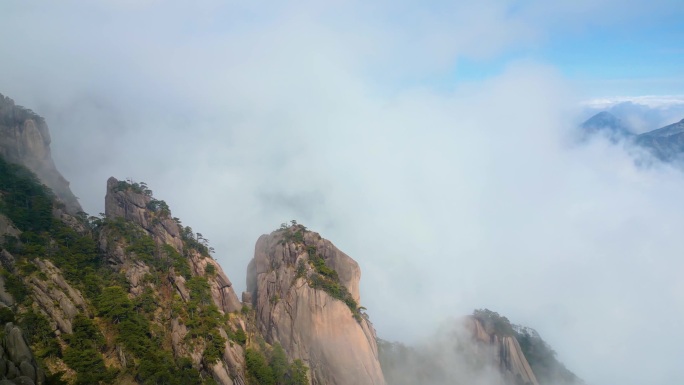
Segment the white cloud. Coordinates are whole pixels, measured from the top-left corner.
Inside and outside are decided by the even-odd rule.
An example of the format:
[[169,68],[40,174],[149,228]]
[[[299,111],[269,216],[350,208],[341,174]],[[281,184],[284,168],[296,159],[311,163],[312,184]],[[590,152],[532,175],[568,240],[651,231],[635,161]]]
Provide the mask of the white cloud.
[[5,5],[0,11],[0,34],[17,37],[0,41],[1,91],[46,116],[53,132],[55,158],[88,211],[101,212],[106,178],[111,175],[145,180],[182,220],[207,236],[218,251],[217,257],[238,288],[243,287],[244,272],[257,237],[293,217],[330,239],[362,265],[362,297],[382,338],[412,340],[428,334],[442,320],[485,306],[539,330],[570,368],[594,384],[670,384],[684,376],[678,358],[684,355],[675,327],[684,320],[680,279],[682,246],[678,235],[684,218],[679,201],[684,185],[681,173],[662,167],[639,169],[625,150],[599,141],[577,148],[569,138],[575,119],[567,107],[575,103],[568,86],[551,67],[528,61],[512,62],[500,76],[447,91],[408,85],[441,73],[461,57],[482,58],[540,42],[547,33],[547,23],[559,15],[536,4],[515,12],[508,1],[490,1],[473,6],[461,3],[430,6],[336,2],[331,5],[301,2],[288,6],[222,6],[212,2],[193,7],[175,2],[151,2],[142,6],[52,5]]
[[684,105],[684,95],[642,95],[640,96],[617,96],[593,99],[585,101],[582,104],[588,107],[598,109],[606,109],[622,103],[629,102],[642,105],[651,108],[665,108]]

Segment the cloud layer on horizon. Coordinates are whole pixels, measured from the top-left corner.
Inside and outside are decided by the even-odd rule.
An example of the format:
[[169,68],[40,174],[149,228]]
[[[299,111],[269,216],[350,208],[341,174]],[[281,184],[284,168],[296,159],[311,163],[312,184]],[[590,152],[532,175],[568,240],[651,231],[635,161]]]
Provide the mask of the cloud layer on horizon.
[[[580,148],[573,140],[576,101],[570,85],[550,65],[525,59],[510,63],[502,73],[482,81],[461,80],[442,90],[425,85],[465,58],[482,59],[545,41],[561,15],[571,16],[573,29],[594,22],[617,2],[569,2],[550,10],[539,1],[519,10],[506,1],[486,1],[474,6],[446,3],[433,8],[337,2],[327,6],[300,1],[289,7],[255,3],[224,6],[208,1],[190,9],[176,2],[113,2],[86,6],[73,0],[63,7],[50,3],[39,9],[18,3],[0,5],[0,33],[18,37],[1,41],[0,91],[45,116],[52,128],[54,158],[89,213],[102,211],[105,182],[110,175],[146,181],[160,199],[168,201],[174,214],[211,240],[220,262],[239,290],[257,237],[293,217],[328,238],[359,262],[363,270],[362,299],[382,338],[419,341],[445,319],[486,307],[539,330],[571,370],[593,384],[671,384],[684,377],[678,358],[684,355],[680,326],[684,320],[684,286],[678,276],[684,266],[679,234],[684,225],[684,207],[678,203],[684,188],[684,176],[667,166],[635,167],[630,149],[598,140]],[[655,16],[665,9],[632,1],[606,22],[617,23],[640,14]]]

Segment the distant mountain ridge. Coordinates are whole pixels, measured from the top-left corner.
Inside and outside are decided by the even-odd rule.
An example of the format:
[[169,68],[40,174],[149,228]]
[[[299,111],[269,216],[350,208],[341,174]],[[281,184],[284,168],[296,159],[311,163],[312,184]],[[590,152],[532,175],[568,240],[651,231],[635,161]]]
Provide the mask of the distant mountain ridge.
[[659,159],[667,162],[681,160],[684,153],[684,118],[681,121],[637,136],[635,142],[640,145],[649,149]]
[[581,127],[588,136],[596,134],[600,132],[603,133],[607,133],[610,138],[614,140],[624,137],[629,137],[634,135],[623,121],[607,111],[603,111],[593,116],[583,123]]
[[584,138],[599,134],[607,136],[611,141],[616,142],[620,140],[628,140],[646,149],[655,157],[664,162],[672,162],[684,160],[684,119],[672,124],[640,134],[634,134],[623,121],[607,111],[602,111],[589,118],[580,126]]

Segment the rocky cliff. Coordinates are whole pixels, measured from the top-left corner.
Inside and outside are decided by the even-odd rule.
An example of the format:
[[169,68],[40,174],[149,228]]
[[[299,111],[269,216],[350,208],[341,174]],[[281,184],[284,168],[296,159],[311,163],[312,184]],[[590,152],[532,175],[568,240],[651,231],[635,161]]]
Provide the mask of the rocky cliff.
[[423,350],[391,346],[384,356],[377,346],[376,333],[360,302],[359,281],[362,274],[358,264],[329,241],[295,222],[259,238],[247,274],[247,289],[240,302],[227,275],[212,257],[208,241],[172,215],[167,203],[156,198],[146,184],[110,178],[106,184],[105,217],[84,216],[68,186],[51,162],[47,127],[41,117],[0,96],[0,298],[0,367],[0,384],[82,384],[259,385],[386,384],[455,384],[520,385],[575,384],[576,377],[556,361],[551,350],[532,329],[516,329],[496,313],[481,310],[453,326]]
[[248,274],[248,290],[252,298],[257,318],[257,327],[268,342],[281,344],[289,356],[303,360],[311,369],[312,384],[342,385],[347,384],[386,384],[379,363],[375,332],[359,305],[359,288],[360,270],[356,262],[318,234],[307,230],[302,225],[294,224],[289,227],[285,226],[269,235],[261,236],[256,245],[254,258],[250,264]]
[[[99,243],[110,266],[125,276],[129,284],[129,294],[133,297],[142,296],[146,290],[152,291],[161,302],[172,303],[175,297],[181,299],[179,303],[206,314],[203,318],[194,319],[192,314],[170,313],[170,322],[164,325],[170,329],[171,346],[177,357],[189,356],[195,366],[210,373],[216,382],[223,385],[241,384],[245,382],[243,348],[238,344],[228,343],[225,338],[235,330],[245,328],[245,321],[238,316],[225,326],[209,313],[217,310],[216,316],[224,316],[242,310],[242,304],[232,288],[232,284],[220,266],[209,254],[209,248],[200,235],[193,233],[189,227],[184,228],[172,218],[170,210],[164,201],[155,199],[145,185],[120,181],[112,177],[107,182],[107,192],[105,198],[105,214],[108,221],[129,227],[125,232],[132,241],[126,241],[119,228],[113,225],[100,232]],[[216,325],[202,339],[203,349],[198,349],[197,341],[189,345],[187,338],[193,334],[193,328],[205,328],[209,325],[195,325],[199,322]],[[164,284],[151,284],[147,278],[156,270],[163,270],[163,266],[168,266]],[[206,350],[219,348],[219,361],[212,363],[205,358]],[[198,286],[205,288],[208,302],[196,306]],[[211,343],[214,338],[222,339],[221,346],[212,348]],[[170,291],[163,289],[168,282]],[[150,253],[145,257],[146,249]]]
[[442,325],[435,334],[427,337],[415,346],[408,346],[397,342],[379,341],[381,364],[388,383],[394,385],[428,384],[433,385],[582,385],[582,381],[559,362],[550,348],[533,329],[511,324],[507,318],[487,309],[474,311],[473,315],[453,320]]
[[[206,241],[175,221],[165,203],[154,198],[151,191],[134,184],[110,179],[107,192],[105,218],[76,216],[57,210],[53,195],[23,168],[6,162],[0,156],[0,238],[0,317],[4,323],[16,322],[28,331],[26,346],[38,354],[34,363],[21,359],[14,364],[4,363],[5,376],[29,384],[20,374],[31,374],[35,377],[44,370],[50,374],[50,378],[77,384],[112,383],[144,383],[245,385],[246,381],[245,346],[253,323],[232,289],[232,284],[216,261],[212,258]],[[29,371],[29,363],[36,369]]]
[[21,329],[10,322],[5,324],[3,334],[0,344],[0,385],[41,385],[45,384],[45,375],[42,369],[36,361],[29,347],[29,344]]
[[[206,276],[211,289],[212,298],[215,304],[222,312],[227,313],[238,311],[242,308],[242,304],[233,289],[231,282],[217,262],[209,256],[209,248],[202,243],[202,238],[188,229],[183,228],[173,219],[166,203],[152,197],[148,190],[141,188],[135,188],[133,184],[119,181],[112,177],[107,182],[107,192],[105,198],[105,213],[106,217],[113,220],[120,218],[126,221],[140,226],[155,242],[159,247],[170,246],[179,254],[185,254],[189,263],[193,275]],[[120,248],[116,248],[109,255],[109,260],[114,266],[125,265],[131,280],[134,293],[138,291],[137,284],[147,272],[138,265],[133,266],[127,261]],[[183,275],[176,271],[173,278],[177,285],[180,294],[184,299],[190,297],[184,288],[184,280]],[[103,249],[108,249],[106,236],[101,236],[100,241]]]
[[35,173],[42,182],[52,189],[65,205],[68,212],[75,214],[82,210],[78,201],[69,188],[69,183],[56,168],[51,153],[50,144],[51,140],[49,131],[44,119],[30,110],[16,105],[13,100],[0,94],[0,155],[7,161],[23,165]]
[[498,333],[492,328],[487,328],[481,319],[471,316],[464,319],[465,326],[472,335],[475,342],[483,347],[493,362],[508,383],[519,385],[540,385],[526,358],[519,344],[514,335],[502,335]]

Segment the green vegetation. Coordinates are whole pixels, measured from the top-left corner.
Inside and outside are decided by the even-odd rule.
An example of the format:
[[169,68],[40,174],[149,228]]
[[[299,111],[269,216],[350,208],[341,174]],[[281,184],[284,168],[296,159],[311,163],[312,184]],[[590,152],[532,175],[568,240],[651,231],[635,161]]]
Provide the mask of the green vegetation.
[[192,274],[190,268],[188,260],[177,252],[173,246],[166,244],[162,247],[167,257],[170,261],[175,271],[178,275],[183,276],[186,280],[191,278]]
[[40,232],[49,230],[53,224],[52,212],[54,195],[50,189],[40,183],[36,176],[24,167],[7,162],[0,157],[0,189],[3,193],[0,203],[0,212],[6,215],[14,224],[17,228],[23,231]]
[[289,377],[286,378],[285,385],[304,385],[308,384],[308,378],[307,373],[308,369],[300,359],[296,359],[290,366],[289,371]]
[[267,363],[266,359],[259,351],[249,348],[247,348],[245,352],[245,357],[247,373],[247,380],[250,385],[275,385],[275,380],[272,368]]
[[[277,231],[283,232],[283,240],[280,242],[283,244],[287,242],[304,243],[304,233],[308,230],[304,225],[298,224],[296,220],[290,220],[291,225],[289,227],[286,223],[282,223],[280,227]],[[291,229],[295,228],[294,233]]]
[[533,330],[526,328],[521,328],[521,330],[516,332],[516,338],[520,345],[522,351],[541,385],[553,385],[573,384],[580,383],[579,378],[562,364],[556,357],[556,352]]
[[240,325],[237,329],[235,332],[229,332],[229,338],[237,343],[242,346],[246,346],[245,345],[247,341],[247,336],[245,332]]
[[346,287],[340,283],[338,274],[335,270],[327,266],[323,258],[317,254],[317,250],[314,245],[307,248],[309,255],[309,262],[314,268],[316,272],[310,275],[309,280],[309,285],[314,288],[323,290],[334,298],[343,301],[350,309],[354,318],[360,323],[362,318],[358,304]]
[[[337,271],[327,265],[324,258],[318,254],[317,249],[315,245],[306,245],[304,238],[307,228],[296,221],[292,219],[290,227],[284,222],[277,231],[283,234],[282,244],[289,242],[305,246],[309,256],[309,264],[313,267],[315,272],[309,275],[308,280],[309,286],[324,291],[336,299],[343,301],[350,309],[354,318],[360,323],[362,319],[361,311],[356,301],[346,287],[340,283],[339,277]],[[306,274],[306,267],[303,261],[300,260],[296,266],[295,279],[304,277]],[[273,297],[270,302],[274,303],[277,302],[277,298]]]
[[[22,232],[19,237],[6,237],[2,245],[15,257],[17,270],[11,273],[0,268],[6,288],[20,304],[31,304],[30,290],[23,283],[26,277],[33,276],[50,283],[51,277],[39,268],[35,261],[38,257],[52,261],[71,285],[83,293],[93,313],[100,317],[105,328],[113,334],[116,344],[124,348],[127,366],[120,371],[106,368],[102,353],[110,354],[114,347],[106,343],[96,324],[83,314],[77,314],[72,323],[73,333],[55,336],[47,318],[29,307],[22,307],[22,314],[16,314],[10,309],[0,310],[0,318],[6,322],[15,321],[22,327],[39,361],[49,357],[60,357],[76,374],[75,383],[80,384],[112,383],[119,375],[133,375],[139,384],[193,384],[212,383],[210,379],[204,382],[188,358],[175,359],[169,350],[164,350],[166,331],[162,325],[151,322],[160,306],[156,292],[147,286],[134,301],[128,297],[128,281],[122,273],[115,272],[106,265],[95,240],[102,234],[106,234],[109,245],[120,241],[129,255],[150,265],[151,272],[146,279],[155,280],[162,286],[166,281],[163,277],[171,267],[189,280],[192,293],[191,319],[196,325],[192,330],[205,341],[205,363],[215,362],[221,356],[225,340],[219,335],[217,326],[224,320],[211,301],[206,281],[198,283],[192,280],[188,260],[170,246],[158,247],[152,238],[138,226],[121,219],[89,217],[84,213],[76,218],[87,231],[78,232],[51,215],[55,203],[53,194],[26,169],[0,160],[0,212],[8,217]],[[166,206],[161,200],[149,209],[162,213]],[[144,184],[132,187],[151,197],[151,192]],[[54,383],[59,383],[60,372],[48,375]],[[64,341],[63,350],[59,342],[60,337]],[[120,188],[130,188],[121,183]]]
[[500,315],[496,312],[486,309],[478,309],[473,312],[473,316],[481,322],[488,333],[500,336],[513,336],[515,333],[510,321],[505,317]]
[[115,372],[106,368],[100,351],[104,346],[104,339],[91,320],[79,314],[75,318],[73,322],[73,333],[65,336],[65,340],[70,344],[64,353],[63,360],[77,373],[76,384],[83,384],[110,383],[116,376]]
[[207,264],[205,269],[205,273],[209,276],[213,277],[217,274],[215,266],[211,264]]
[[9,308],[7,307],[4,307],[0,308],[0,324],[3,325],[10,322],[15,322],[15,315],[13,311]]
[[[98,314],[112,324],[118,335],[117,342],[122,344],[129,352],[139,359],[137,375],[145,384],[201,384],[199,374],[188,361],[181,359],[176,362],[170,352],[159,349],[162,341],[150,331],[150,322],[142,316],[137,310],[139,306],[129,299],[127,294],[121,287],[113,286],[105,288],[97,302],[99,312]],[[148,291],[148,297],[153,295]]]
[[210,289],[207,279],[203,277],[193,277],[185,283],[190,292],[190,299],[186,305],[186,311],[187,317],[184,319],[189,332],[186,338],[201,338],[206,342],[206,346],[203,357],[205,363],[212,364],[218,361],[221,357],[225,345],[226,339],[218,332],[218,327],[226,321],[221,315],[218,309],[212,300]]
[[120,191],[130,191],[150,197],[153,196],[153,192],[147,186],[145,182],[135,182],[130,179],[125,180],[127,181],[118,181],[117,185],[114,189],[115,192]]
[[271,350],[267,350],[266,356],[259,351],[248,347],[245,352],[246,365],[247,369],[247,380],[249,385],[308,385],[307,368],[299,358],[289,365],[285,352],[280,344],[276,343]]
[[[67,281],[85,295],[90,312],[100,318],[93,320],[82,314],[77,315],[72,322],[73,332],[56,337],[46,316],[23,305],[21,315],[10,309],[0,309],[0,321],[19,323],[25,331],[38,360],[52,357],[61,358],[76,374],[75,383],[80,384],[107,384],[132,376],[136,382],[144,384],[192,384],[214,383],[211,378],[202,379],[189,358],[175,358],[168,348],[168,331],[160,319],[177,316],[188,328],[186,343],[203,350],[202,363],[206,368],[221,359],[226,342],[219,329],[224,326],[230,340],[242,346],[247,346],[248,336],[241,327],[229,329],[226,319],[213,302],[209,283],[205,277],[194,277],[187,257],[169,245],[160,245],[142,228],[121,218],[88,217],[84,212],[76,218],[84,227],[78,231],[51,216],[55,205],[54,195],[24,168],[6,163],[0,159],[0,212],[7,216],[22,232],[19,237],[6,237],[2,246],[15,256],[17,271],[1,271],[7,289],[20,304],[30,304],[31,295],[24,283],[29,276],[50,282],[52,273],[38,268],[37,258],[49,259],[59,268]],[[289,364],[281,346],[277,345],[264,356],[258,351],[247,349],[250,383],[281,385],[307,385],[307,369],[300,360]],[[154,282],[160,290],[145,286],[135,299],[129,297],[129,281],[122,272],[116,272],[107,266],[95,240],[105,236],[109,245],[121,245],[130,259],[143,262],[151,269],[142,284]],[[152,192],[145,183],[119,182],[116,191],[131,191],[150,197],[147,207],[153,214],[152,222],[171,215],[165,201],[152,198]],[[180,229],[186,252],[193,249],[205,256],[212,252],[207,239],[187,226]],[[170,269],[186,279],[189,298],[187,302],[165,290],[170,289],[167,277]],[[115,345],[123,349],[124,367],[120,369],[108,368],[103,355],[111,356]],[[205,271],[207,278],[218,273],[214,264],[208,264]],[[303,241],[304,227],[292,235],[293,240]],[[327,280],[336,275],[335,271],[322,269]],[[52,373],[51,381],[59,382],[60,373]],[[99,331],[107,329],[107,340]]]
[[186,248],[193,249],[199,252],[203,256],[210,257],[210,253],[214,252],[213,248],[209,246],[209,240],[203,237],[202,233],[194,233],[192,228],[188,226],[184,227],[181,227],[181,238],[183,241]]
[[[52,210],[54,202],[54,196],[48,188],[40,184],[37,178],[25,168],[7,162],[0,158],[0,192],[2,196],[0,203],[0,211],[7,216],[22,233],[18,238],[7,237],[3,246],[17,258],[17,265],[25,276],[38,270],[32,261],[38,257],[49,259],[62,270],[66,279],[86,293],[92,292],[99,279],[97,271],[101,265],[95,241],[91,236],[80,234],[62,222],[52,217]],[[12,282],[8,285],[19,302],[24,302],[27,292],[18,278],[7,278]]]
[[36,356],[40,358],[44,358],[54,356],[60,357],[62,354],[60,346],[47,318],[40,313],[36,312],[32,309],[30,309],[21,316],[19,324],[32,347]]
[[127,243],[126,252],[135,254],[135,257],[145,263],[156,271],[164,274],[173,266],[175,273],[189,280],[192,275],[189,263],[188,258],[181,255],[172,245],[164,244],[160,249],[150,235],[144,230],[137,225],[119,217],[112,219],[107,218],[103,222],[103,227],[109,231],[111,240],[120,240]]
[[5,283],[5,290],[19,303],[25,303],[29,298],[29,291],[20,277],[5,270],[0,267],[0,274]]
[[492,333],[501,336],[511,336],[515,337],[519,344],[522,352],[527,360],[541,385],[560,384],[573,384],[579,381],[576,375],[570,371],[561,363],[556,359],[556,353],[534,330],[514,325],[505,317],[500,315],[496,312],[486,309],[479,309],[474,311],[473,315],[476,319],[480,320],[488,333]]

